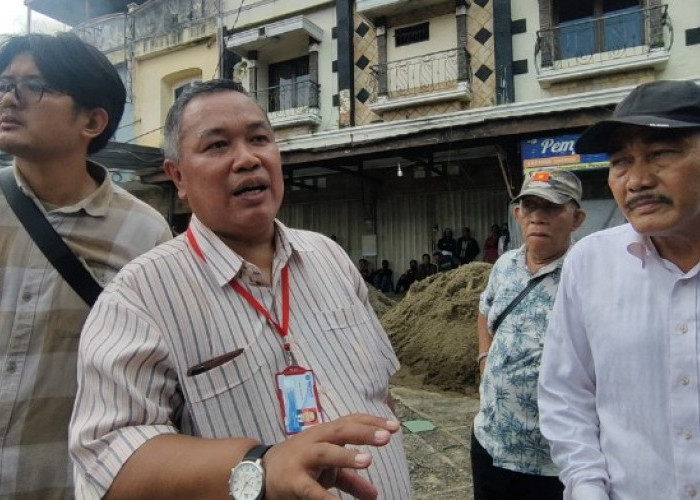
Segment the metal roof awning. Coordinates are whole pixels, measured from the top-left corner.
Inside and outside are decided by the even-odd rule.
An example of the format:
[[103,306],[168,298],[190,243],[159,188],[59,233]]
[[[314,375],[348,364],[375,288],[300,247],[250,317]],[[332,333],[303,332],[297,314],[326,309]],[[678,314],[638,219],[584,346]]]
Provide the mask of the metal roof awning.
[[[111,170],[119,170],[132,171],[141,175],[145,175],[162,170],[163,156],[162,150],[157,148],[113,141],[110,141],[103,149],[89,158]],[[0,150],[0,166],[11,165],[13,160],[13,155]]]
[[102,0],[98,1],[90,0],[25,0],[25,4],[31,9],[52,18],[71,26],[75,26],[89,20],[109,14],[127,12],[127,6],[130,4],[136,4],[140,5],[145,3],[149,0]]
[[105,166],[110,170],[123,170],[132,171],[141,175],[147,175],[162,170],[163,156],[162,150],[158,148],[137,145],[133,144],[110,141],[105,148],[95,154],[90,156],[91,159]]

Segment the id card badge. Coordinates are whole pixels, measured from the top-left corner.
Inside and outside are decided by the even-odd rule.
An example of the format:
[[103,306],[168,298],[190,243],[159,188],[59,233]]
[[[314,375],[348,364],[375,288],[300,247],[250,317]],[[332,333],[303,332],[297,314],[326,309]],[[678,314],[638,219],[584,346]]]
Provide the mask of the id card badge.
[[315,377],[313,371],[296,365],[293,365],[276,374],[278,400],[280,404],[282,421],[286,435],[292,435],[314,426],[322,423],[321,409],[317,390]]

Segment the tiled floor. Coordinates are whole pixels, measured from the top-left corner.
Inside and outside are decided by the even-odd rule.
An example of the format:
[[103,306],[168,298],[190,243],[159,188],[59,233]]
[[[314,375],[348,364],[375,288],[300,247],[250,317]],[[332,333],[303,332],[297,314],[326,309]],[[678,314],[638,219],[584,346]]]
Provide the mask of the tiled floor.
[[428,420],[435,425],[435,430],[416,433],[412,433],[404,427],[405,445],[409,464],[414,500],[473,500],[469,455],[469,440],[472,421],[478,409],[478,396],[464,396],[436,393],[403,387],[394,386],[391,391],[396,404],[396,413],[402,422],[410,420]]

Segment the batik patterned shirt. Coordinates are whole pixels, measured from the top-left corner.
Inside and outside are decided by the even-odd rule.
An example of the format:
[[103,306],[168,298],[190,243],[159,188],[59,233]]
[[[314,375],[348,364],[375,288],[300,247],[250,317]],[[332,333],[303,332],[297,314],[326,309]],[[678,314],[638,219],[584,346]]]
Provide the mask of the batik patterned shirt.
[[[524,473],[549,476],[556,476],[558,471],[552,462],[548,443],[540,432],[538,421],[537,388],[540,361],[550,312],[552,308],[559,282],[563,257],[547,265],[534,274],[528,269],[525,259],[525,246],[503,254],[494,265],[487,286],[480,298],[480,313],[488,318],[489,331],[494,334],[480,387],[480,410],[475,419],[474,432],[477,439],[493,459],[494,466]],[[505,318],[494,333],[493,328],[496,319],[528,284],[530,280],[543,274],[548,275],[535,286]]]

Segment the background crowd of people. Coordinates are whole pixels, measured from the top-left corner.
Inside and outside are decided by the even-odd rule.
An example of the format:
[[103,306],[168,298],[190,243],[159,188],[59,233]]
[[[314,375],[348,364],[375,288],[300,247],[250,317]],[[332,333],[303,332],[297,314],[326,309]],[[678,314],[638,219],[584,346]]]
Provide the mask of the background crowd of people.
[[[409,260],[409,267],[399,277],[394,285],[393,272],[387,259],[382,260],[380,268],[374,270],[368,258],[360,258],[358,268],[365,281],[381,291],[387,293],[400,293],[407,290],[413,282],[421,280],[438,272],[448,271],[476,260],[481,251],[480,245],[472,235],[470,227],[466,226],[462,228],[460,238],[455,239],[451,228],[444,228],[441,238],[434,244],[435,250],[431,253],[424,253],[421,258],[421,264],[415,259]],[[497,258],[510,248],[510,239],[507,221],[500,225],[495,223],[491,227],[491,232],[484,242],[484,250],[483,261],[493,264]]]

